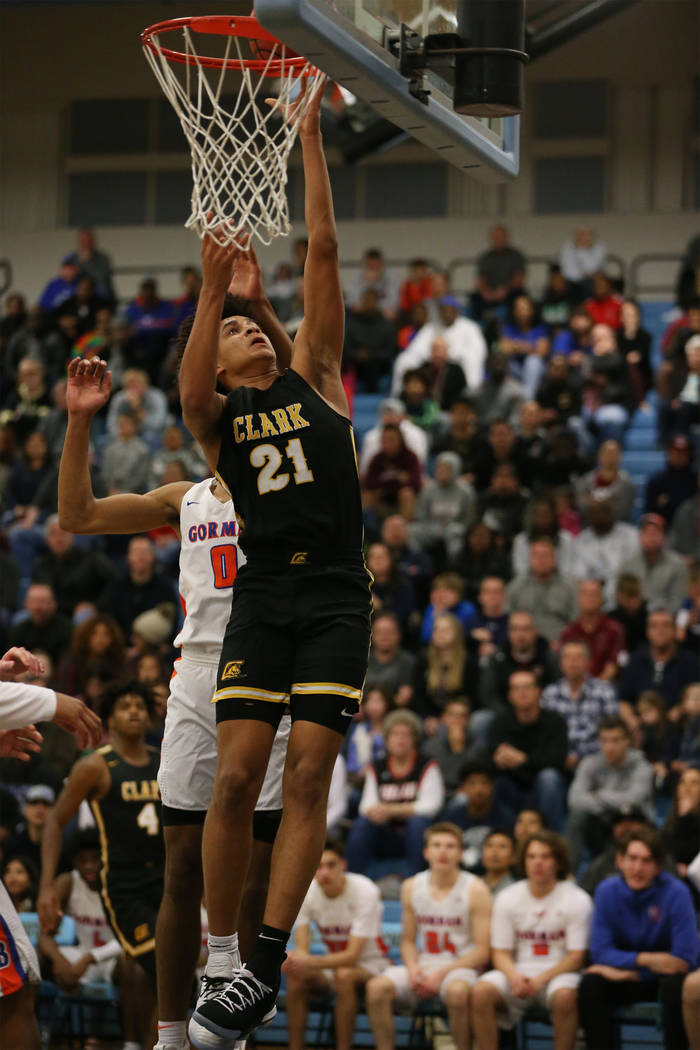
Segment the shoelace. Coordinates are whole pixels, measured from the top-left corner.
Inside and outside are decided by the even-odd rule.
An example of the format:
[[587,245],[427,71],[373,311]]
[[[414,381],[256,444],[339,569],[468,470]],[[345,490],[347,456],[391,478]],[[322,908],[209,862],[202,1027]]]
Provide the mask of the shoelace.
[[[209,1001],[222,993],[231,981],[231,979],[226,977],[212,977],[204,974],[201,979],[201,984],[198,999],[202,1002]],[[234,980],[236,975],[234,972]]]
[[272,992],[271,988],[263,983],[249,970],[243,968],[226,987],[216,1000],[232,1014],[239,1010],[255,1006],[258,1001],[263,999]]

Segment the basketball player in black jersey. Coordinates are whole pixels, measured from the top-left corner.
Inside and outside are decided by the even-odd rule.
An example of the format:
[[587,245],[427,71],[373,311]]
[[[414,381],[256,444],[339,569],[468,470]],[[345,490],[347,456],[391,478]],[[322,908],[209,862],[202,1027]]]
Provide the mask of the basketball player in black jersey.
[[[225,299],[239,253],[205,237],[202,245],[203,287],[179,374],[183,418],[223,483],[232,491],[242,521],[241,544],[248,560],[234,584],[231,616],[223,642],[217,690],[218,770],[202,841],[209,929],[224,944],[236,926],[251,839],[251,820],[276,727],[285,704],[291,705],[292,727],[283,782],[283,816],[273,852],[270,884],[262,930],[244,968],[218,992],[210,985],[198,1002],[188,1034],[197,1048],[228,1048],[273,1015],[287,937],[319,863],[325,835],[326,807],[332,769],[344,734],[358,708],[366,669],[370,624],[369,577],[363,563],[360,491],[349,410],[340,375],[344,318],[332,200],[320,129],[319,96],[300,123],[309,245],[304,274],[305,315],[294,342],[290,368],[284,372],[269,340],[242,305]],[[216,392],[217,381],[230,391],[227,399]]]
[[106,687],[102,714],[109,728],[109,743],[75,764],[46,824],[42,841],[42,864],[39,912],[43,927],[50,928],[57,911],[53,886],[62,845],[61,831],[86,800],[89,804],[99,833],[102,858],[100,890],[108,920],[126,955],[140,965],[150,980],[151,994],[144,994],[143,983],[134,993],[142,1001],[133,1003],[134,1012],[138,1012],[144,1045],[153,1034],[155,1002],[155,925],[163,889],[164,847],[161,825],[161,807],[157,778],[160,752],[144,743],[152,712],[152,699],[149,688],[138,682],[122,682]]

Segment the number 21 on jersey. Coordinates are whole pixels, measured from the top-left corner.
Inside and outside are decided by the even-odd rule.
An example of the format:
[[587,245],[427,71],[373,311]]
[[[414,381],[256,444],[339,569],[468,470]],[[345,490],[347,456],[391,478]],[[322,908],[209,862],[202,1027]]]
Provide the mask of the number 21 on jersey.
[[[251,450],[250,457],[251,466],[259,470],[257,481],[258,490],[261,495],[274,491],[280,491],[286,487],[290,479],[290,473],[278,473],[282,462],[282,454],[276,446],[266,443],[255,447]],[[308,465],[299,437],[288,440],[285,450],[286,457],[292,462],[294,483],[298,485],[314,482],[314,476]]]

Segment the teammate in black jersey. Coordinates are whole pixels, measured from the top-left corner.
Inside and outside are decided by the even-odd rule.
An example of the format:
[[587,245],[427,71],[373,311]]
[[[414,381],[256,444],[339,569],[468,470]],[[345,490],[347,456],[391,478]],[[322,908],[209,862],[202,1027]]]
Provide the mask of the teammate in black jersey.
[[109,728],[109,743],[76,763],[48,819],[42,840],[42,876],[38,910],[43,929],[52,931],[60,914],[53,886],[62,845],[61,832],[85,800],[89,803],[99,832],[102,860],[100,890],[107,918],[127,957],[139,964],[150,980],[150,987],[133,965],[127,981],[125,1008],[136,1021],[143,1044],[153,1035],[155,1002],[155,924],[163,890],[164,847],[161,823],[161,807],[157,778],[160,752],[144,743],[150,724],[153,703],[149,688],[139,682],[121,683],[106,688],[103,700],[103,716]]
[[[219,760],[214,794],[205,825],[203,847],[206,899],[211,933],[220,939],[224,959],[227,938],[235,929],[251,842],[251,820],[277,723],[288,702],[293,721],[284,776],[284,816],[276,839],[263,928],[245,968],[232,980],[222,964],[222,993],[199,1002],[188,1031],[196,1048],[228,1047],[273,1015],[286,942],[320,858],[325,835],[327,797],[333,766],[345,731],[358,708],[366,668],[369,639],[369,578],[363,563],[360,491],[349,410],[339,372],[345,323],[332,201],[320,130],[320,96],[300,123],[309,244],[304,276],[305,315],[295,339],[290,362],[278,358],[268,338],[242,306],[225,299],[240,253],[205,236],[202,247],[203,287],[180,369],[180,391],[184,420],[201,445],[209,463],[231,491],[242,520],[241,545],[249,559],[234,583],[231,618],[224,639],[216,694]],[[216,392],[217,381],[231,391],[227,399]]]

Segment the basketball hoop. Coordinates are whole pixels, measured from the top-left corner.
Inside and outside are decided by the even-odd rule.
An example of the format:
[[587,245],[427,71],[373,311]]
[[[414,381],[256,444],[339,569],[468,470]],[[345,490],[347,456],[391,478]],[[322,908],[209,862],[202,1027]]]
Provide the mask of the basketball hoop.
[[[297,55],[259,25],[254,16],[236,17],[224,15],[170,19],[146,28],[140,36],[145,55],[164,92],[178,116],[191,150],[193,184],[190,215],[184,226],[196,230],[200,238],[207,232],[220,244],[235,244],[243,250],[253,236],[267,246],[276,236],[287,235],[291,228],[286,192],[288,158],[300,124],[312,100],[323,85],[324,75],[304,57]],[[201,55],[197,47],[197,35],[219,38],[221,55]],[[273,86],[279,101],[272,107],[264,101]],[[174,34],[179,47],[164,46],[162,36]]]

